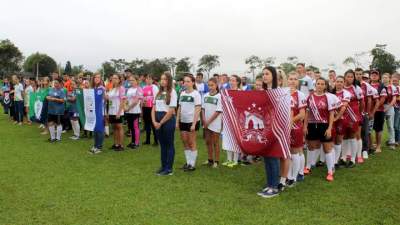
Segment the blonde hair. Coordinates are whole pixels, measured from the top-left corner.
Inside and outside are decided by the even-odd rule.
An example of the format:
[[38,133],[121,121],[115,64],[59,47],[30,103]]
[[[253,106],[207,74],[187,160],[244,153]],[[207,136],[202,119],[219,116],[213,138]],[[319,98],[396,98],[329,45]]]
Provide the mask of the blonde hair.
[[285,72],[281,69],[277,69],[277,74],[278,82],[279,84],[279,80],[281,82],[280,87],[287,87],[287,77]]

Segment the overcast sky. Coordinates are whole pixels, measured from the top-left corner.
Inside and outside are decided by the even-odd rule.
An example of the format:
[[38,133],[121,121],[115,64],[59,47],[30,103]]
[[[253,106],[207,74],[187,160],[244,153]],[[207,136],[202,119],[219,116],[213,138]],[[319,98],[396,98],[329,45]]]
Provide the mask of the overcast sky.
[[0,39],[8,38],[18,46],[25,56],[37,51],[46,53],[63,65],[69,59],[73,65],[82,64],[88,69],[95,70],[99,68],[101,63],[112,58],[124,58],[129,61],[135,58],[152,58],[173,56],[178,58],[188,56],[196,65],[202,54],[216,54],[220,56],[221,66],[214,72],[243,73],[247,68],[243,60],[253,54],[261,57],[276,56],[280,62],[288,56],[298,56],[301,61],[324,68],[330,63],[335,63],[340,66],[345,57],[361,51],[370,50],[377,43],[386,43],[390,51],[400,58],[400,0],[337,0],[333,1],[323,0],[249,0],[242,1],[222,0],[116,0],[112,1],[90,0],[70,0],[66,1],[46,0],[13,0],[0,0],[2,11],[0,15]]

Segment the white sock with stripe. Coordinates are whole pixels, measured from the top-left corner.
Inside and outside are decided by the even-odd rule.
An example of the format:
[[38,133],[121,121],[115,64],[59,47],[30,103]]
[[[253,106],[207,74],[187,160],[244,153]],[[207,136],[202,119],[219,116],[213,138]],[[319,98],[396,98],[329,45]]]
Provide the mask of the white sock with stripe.
[[[304,175],[305,159],[305,158],[304,154],[301,153],[300,152],[298,157],[299,159],[299,167],[297,173],[298,171],[298,174],[303,175]],[[295,175],[297,178],[297,174],[296,174]]]
[[344,161],[348,160],[347,159],[348,150],[350,146],[349,141],[348,139],[344,139],[342,143],[342,146],[341,159]]
[[62,125],[60,124],[61,125],[57,125],[57,128],[56,139],[61,140],[62,129]]
[[339,145],[334,145],[335,157],[335,163],[337,163],[340,157],[341,151],[342,151],[342,147],[340,143]]
[[359,139],[357,141],[358,146],[357,153],[357,157],[362,157],[362,141],[363,140]]
[[325,154],[326,158],[326,163],[328,171],[328,173],[333,173],[334,163],[334,155],[332,151],[329,153],[327,153]]
[[184,150],[184,152],[186,160],[186,164],[188,164],[189,166],[190,162],[190,150]]
[[355,163],[355,159],[357,154],[358,146],[356,139],[354,138],[355,139],[350,139],[350,143],[351,149],[350,147],[351,160],[354,164]]

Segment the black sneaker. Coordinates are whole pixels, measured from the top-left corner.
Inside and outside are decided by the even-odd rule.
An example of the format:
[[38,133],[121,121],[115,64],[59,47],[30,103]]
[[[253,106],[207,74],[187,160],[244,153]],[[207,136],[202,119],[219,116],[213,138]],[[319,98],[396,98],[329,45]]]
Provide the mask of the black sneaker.
[[340,165],[337,163],[334,165],[335,169],[340,169]]
[[300,174],[298,174],[296,178],[297,182],[301,182],[304,181],[305,177],[304,179],[304,175]]
[[325,166],[325,163],[321,161],[319,161],[316,163],[316,167],[321,167]]
[[62,141],[59,139],[55,139],[54,142],[57,142],[55,143],[60,142]]
[[49,137],[48,142],[53,143],[57,140],[56,139],[52,139],[50,138]]
[[124,151],[124,148],[122,146],[118,146],[113,150],[116,151]]
[[285,190],[286,185],[281,183],[279,183],[278,186],[278,191],[281,192]]
[[182,166],[182,168],[180,169],[186,170],[187,169],[189,165],[186,163]]
[[191,172],[196,170],[196,168],[190,165],[188,165],[186,169],[185,168],[184,172]]
[[286,182],[286,186],[290,188],[295,186],[296,182],[293,180],[289,180],[289,178]]
[[118,146],[114,144],[115,145],[112,145],[110,149],[114,150],[117,149]]
[[347,165],[346,163],[346,168],[354,168],[355,167],[355,163],[351,162],[353,161],[348,161]]
[[136,145],[133,143],[131,143],[126,146],[129,147],[131,149],[136,149]]
[[338,163],[339,166],[345,166],[348,164],[342,159],[340,159]]

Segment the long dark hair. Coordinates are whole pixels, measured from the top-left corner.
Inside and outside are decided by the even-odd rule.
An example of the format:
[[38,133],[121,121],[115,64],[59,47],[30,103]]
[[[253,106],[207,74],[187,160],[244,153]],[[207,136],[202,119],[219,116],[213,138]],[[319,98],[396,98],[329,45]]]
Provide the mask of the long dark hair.
[[157,93],[156,98],[162,94],[162,92],[166,91],[166,97],[165,101],[168,106],[170,103],[171,98],[171,94],[173,87],[173,81],[172,76],[170,72],[166,71],[161,76],[161,77],[164,76],[167,78],[167,87],[164,87],[160,85],[160,91]]
[[356,88],[356,86],[360,86],[360,84],[358,80],[356,80],[355,73],[352,69],[347,70],[344,74],[344,79],[348,74],[352,74],[353,76],[353,81],[352,86],[353,84]]
[[231,77],[235,78],[238,84],[238,86],[237,84],[239,90],[241,87],[241,78],[237,75],[231,75]]
[[[272,75],[272,89],[274,89],[278,88],[278,79],[277,72],[275,68],[276,67],[269,66],[267,66],[263,68],[263,71],[266,70],[270,71]],[[263,81],[263,89],[266,90],[268,89],[268,85]]]
[[186,74],[185,76],[184,74],[183,80],[186,76],[187,77],[192,81],[193,85],[193,89],[196,90],[197,90],[196,84],[195,81],[196,81],[194,76],[191,74]]
[[[337,90],[336,89],[336,85],[335,85],[332,90],[331,92],[332,94],[336,94]],[[336,80],[339,79],[343,79],[344,82],[344,76],[338,76],[337,75]]]
[[216,90],[218,94],[219,92],[219,88],[217,79],[214,77],[213,77],[209,79],[208,82],[212,82],[215,83],[216,87]]
[[320,77],[321,78],[316,79],[315,85],[319,80],[321,80],[325,82],[325,86],[326,86],[324,90],[325,94],[330,88],[329,83],[329,81],[324,78]]

